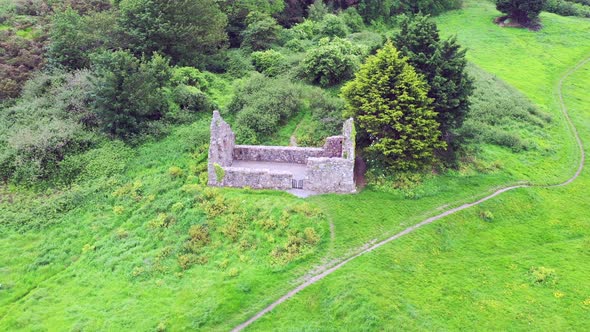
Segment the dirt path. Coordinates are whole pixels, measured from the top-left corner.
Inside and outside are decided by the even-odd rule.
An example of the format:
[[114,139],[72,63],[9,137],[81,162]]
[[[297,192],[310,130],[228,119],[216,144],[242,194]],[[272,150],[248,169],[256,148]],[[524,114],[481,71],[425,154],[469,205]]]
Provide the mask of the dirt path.
[[311,277],[301,284],[262,310],[257,313],[245,322],[232,329],[232,332],[236,332],[241,331],[284,302],[309,286],[317,282],[336,271],[349,262],[365,254],[373,251],[386,244],[412,232],[419,228],[460,211],[476,206],[501,194],[515,189],[531,187],[548,188],[565,186],[576,180],[580,175],[584,167],[585,159],[585,153],[583,143],[576,128],[571,119],[566,106],[562,92],[564,81],[586,64],[590,62],[590,56],[580,62],[562,75],[558,83],[557,92],[561,110],[567,124],[577,143],[580,154],[580,160],[576,171],[574,175],[565,181],[557,184],[543,186],[531,184],[524,184],[511,186],[500,189],[489,195],[471,203],[467,203],[429,218],[402,231],[388,238],[370,246],[366,249],[340,261],[339,263],[317,275]]

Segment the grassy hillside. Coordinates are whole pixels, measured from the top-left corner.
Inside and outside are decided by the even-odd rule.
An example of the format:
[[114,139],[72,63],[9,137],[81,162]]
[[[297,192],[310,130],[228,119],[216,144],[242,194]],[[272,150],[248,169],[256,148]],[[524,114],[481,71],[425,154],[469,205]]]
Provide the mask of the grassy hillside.
[[[82,176],[76,185],[37,193],[14,187],[0,188],[0,330],[179,330],[183,329],[224,330],[233,327],[293,287],[309,269],[354,251],[370,240],[381,239],[438,212],[484,194],[501,185],[524,180],[542,184],[567,178],[572,172],[576,160],[575,147],[560,114],[554,93],[558,77],[590,51],[588,21],[543,15],[545,29],[538,33],[496,27],[490,21],[497,14],[490,3],[467,1],[465,9],[444,15],[437,20],[444,34],[458,33],[460,42],[469,48],[472,75],[478,79],[478,103],[509,97],[509,102],[494,104],[511,110],[481,108],[481,116],[471,118],[485,137],[470,144],[473,152],[460,169],[408,178],[377,177],[365,191],[351,196],[325,195],[302,200],[281,192],[240,190],[207,190],[203,187],[209,117],[205,115],[191,125],[178,127],[167,138],[130,148],[110,142],[88,157],[91,172],[104,177]],[[582,181],[560,191],[525,190],[513,193],[423,230],[354,263],[282,306],[253,328],[324,329],[328,326],[359,329],[378,328],[398,323],[409,328],[450,328],[480,321],[492,314],[509,313],[488,328],[506,328],[514,315],[535,319],[559,316],[561,301],[567,301],[573,315],[566,318],[584,323],[585,297],[571,286],[580,279],[584,270],[572,271],[589,245],[582,213],[586,210]],[[577,123],[588,126],[588,117],[578,110],[589,103],[582,92],[588,78],[581,73],[567,82],[577,82],[568,98]],[[532,266],[553,269],[559,283],[535,286],[530,282]],[[296,124],[310,120],[308,113],[299,114],[271,142],[286,142],[292,133],[302,131]],[[519,149],[490,140],[496,132],[523,140],[528,146]],[[449,308],[456,305],[461,321],[451,322],[442,318]],[[524,307],[528,300],[548,307],[542,314]],[[491,111],[504,121],[495,125],[482,116]],[[567,212],[555,210],[575,200],[580,207]],[[223,107],[231,97],[222,92],[214,98]],[[558,261],[560,250],[571,254],[571,261]],[[497,296],[516,296],[518,301],[501,302]],[[493,216],[490,222],[483,222],[479,215]],[[553,241],[557,251],[543,243]],[[475,305],[483,314],[472,313]],[[530,108],[528,98],[537,106]],[[509,86],[517,87],[524,96]]]
[[[568,187],[556,189],[523,189],[505,194],[480,206],[447,218],[362,257],[308,289],[253,325],[250,330],[282,329],[289,330],[379,330],[393,326],[409,330],[481,329],[488,330],[528,330],[532,329],[583,330],[589,325],[590,285],[586,277],[589,271],[590,239],[587,196],[590,179],[586,170],[581,178]],[[590,52],[587,35],[590,24],[582,20],[567,19],[553,15],[542,15],[545,28],[539,33],[495,27],[490,20],[495,14],[493,7],[470,1],[464,10],[443,15],[439,20],[441,29],[447,34],[459,32],[460,41],[469,47],[471,60],[517,87],[538,105],[554,115],[556,124],[547,139],[547,145],[563,152],[542,156],[546,161],[545,177],[541,182],[564,179],[572,175],[577,157],[564,121],[559,115],[554,93],[559,76]],[[566,102],[584,141],[589,141],[590,100],[583,90],[590,84],[590,64],[568,79],[564,87]],[[533,175],[541,170],[527,170],[530,164],[521,159],[520,171]]]

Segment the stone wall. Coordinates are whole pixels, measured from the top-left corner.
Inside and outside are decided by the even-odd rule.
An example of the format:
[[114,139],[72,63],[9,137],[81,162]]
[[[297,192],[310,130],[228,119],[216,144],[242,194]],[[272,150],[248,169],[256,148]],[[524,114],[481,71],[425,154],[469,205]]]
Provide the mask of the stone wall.
[[356,131],[354,126],[354,122],[352,118],[350,118],[343,124],[343,132],[344,140],[342,146],[342,158],[355,161],[356,137]]
[[208,165],[209,185],[216,186],[239,187],[249,187],[255,189],[268,189],[287,190],[292,188],[293,173],[287,172],[237,167],[231,167],[234,160],[289,163],[306,165],[306,174],[302,189],[318,193],[352,193],[356,191],[354,180],[355,148],[355,130],[352,117],[343,124],[343,131],[341,136],[327,137],[325,145],[321,148],[235,145],[235,136],[230,127],[221,117],[219,113],[215,110],[211,124],[211,136]]
[[236,160],[263,161],[268,162],[281,162],[290,163],[305,164],[309,157],[320,157],[324,155],[324,149],[320,148],[285,147],[281,146],[260,146],[240,145],[236,145],[233,152],[233,158]]
[[222,167],[226,167],[231,166],[233,159],[233,153],[235,145],[235,136],[229,125],[222,119],[218,111],[214,111],[210,129],[211,130],[211,134],[208,158],[208,185],[219,185],[216,174],[215,169],[216,164]]
[[329,158],[324,157],[320,158],[309,158],[307,162],[306,177],[303,189],[320,193],[353,193],[357,190],[354,181],[354,160],[339,158]]
[[287,172],[272,171],[264,169],[254,169],[234,167],[224,167],[225,174],[221,182],[222,186],[239,188],[248,187],[255,189],[269,189],[286,190],[291,189],[292,183],[293,175]]

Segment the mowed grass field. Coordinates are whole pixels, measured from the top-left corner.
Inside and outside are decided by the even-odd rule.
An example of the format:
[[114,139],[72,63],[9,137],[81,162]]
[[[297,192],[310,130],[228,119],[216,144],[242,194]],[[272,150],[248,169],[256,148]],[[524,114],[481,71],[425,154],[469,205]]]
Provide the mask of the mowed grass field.
[[[560,115],[554,92],[559,76],[590,51],[590,22],[544,14],[545,29],[538,33],[497,27],[490,22],[497,14],[489,2],[467,1],[466,8],[437,18],[443,34],[459,34],[460,42],[469,48],[469,60],[519,89],[544,112],[552,115],[552,123],[541,132],[515,127],[511,131],[527,133],[538,148],[519,152],[491,145],[478,147],[481,167],[469,166],[424,178],[422,184],[401,191],[372,187],[354,196],[326,195],[303,200],[281,193],[268,191],[222,190],[205,194],[198,175],[202,172],[209,117],[179,129],[165,139],[146,144],[132,151],[116,150],[105,157],[124,171],[104,178],[89,179],[71,188],[32,194],[21,188],[9,188],[0,198],[0,330],[226,330],[237,325],[296,285],[309,268],[354,251],[369,241],[385,237],[451,207],[482,196],[497,187],[523,180],[544,183],[559,181],[572,175],[577,156],[574,143]],[[510,194],[425,229],[358,260],[301,294],[252,327],[256,330],[279,329],[310,330],[386,328],[398,322],[409,328],[454,327],[440,312],[464,312],[452,318],[466,324],[485,319],[492,307],[534,317],[538,310],[518,311],[547,293],[551,301],[570,301],[585,310],[583,297],[565,286],[578,282],[578,257],[573,257],[567,266],[561,266],[560,248],[549,261],[536,254],[550,240],[564,247],[576,241],[585,246],[583,181],[561,191],[524,190]],[[583,92],[585,77],[568,80],[579,84],[568,98],[577,124],[588,122],[588,114],[574,109],[588,104]],[[194,225],[208,227],[211,239],[196,249],[187,249],[190,241],[189,229]],[[530,269],[543,267],[554,271],[547,284],[533,287]],[[525,251],[506,267],[492,258],[520,252]],[[509,284],[516,294],[496,298],[494,291]],[[549,307],[547,317],[560,316],[556,308]],[[581,248],[573,245],[562,251],[569,254]],[[329,224],[334,225],[334,238],[330,237]],[[494,218],[483,222],[481,214]],[[190,267],[180,267],[189,258]]]
[[[586,330],[590,323],[590,204],[588,199],[590,180],[589,172],[585,170],[579,179],[567,187],[547,189],[531,188],[506,193],[477,207],[458,213],[419,230],[358,259],[299,294],[250,327],[249,331],[278,330],[294,331],[389,330]],[[447,34],[458,33],[460,41],[470,49],[470,59],[478,65],[517,87],[539,106],[556,115],[558,110],[555,89],[560,76],[584,57],[590,56],[590,21],[543,14],[544,29],[539,33],[513,29],[500,29],[490,22],[497,13],[490,4],[468,1],[464,10],[449,13],[437,19],[440,29]],[[556,116],[557,125],[548,136],[547,144],[563,149],[562,157],[549,156],[548,167],[557,160],[569,160],[567,167],[559,166],[553,169],[527,171],[526,159],[513,166],[524,174],[539,174],[533,178],[538,183],[549,183],[563,180],[573,175],[579,156],[572,145],[572,138],[562,117]],[[590,97],[587,93],[590,82],[590,63],[564,82],[564,98],[584,142],[590,142]]]

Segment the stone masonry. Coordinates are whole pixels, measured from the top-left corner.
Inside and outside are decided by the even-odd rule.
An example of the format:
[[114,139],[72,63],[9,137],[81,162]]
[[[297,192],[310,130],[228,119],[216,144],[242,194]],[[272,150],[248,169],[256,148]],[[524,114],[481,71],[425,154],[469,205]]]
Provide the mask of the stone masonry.
[[[344,123],[342,135],[325,138],[326,142],[322,148],[293,147],[236,145],[235,136],[229,125],[222,119],[218,111],[214,111],[211,126],[211,134],[208,165],[209,185],[214,186],[239,187],[249,187],[255,189],[267,189],[288,190],[293,188],[297,183],[297,188],[316,193],[353,193],[357,190],[354,181],[355,141],[354,123],[352,118]],[[232,166],[234,162],[241,166],[237,167]]]

